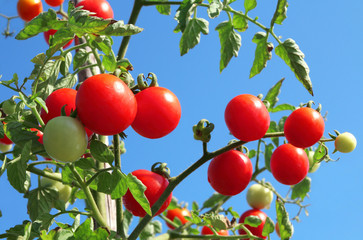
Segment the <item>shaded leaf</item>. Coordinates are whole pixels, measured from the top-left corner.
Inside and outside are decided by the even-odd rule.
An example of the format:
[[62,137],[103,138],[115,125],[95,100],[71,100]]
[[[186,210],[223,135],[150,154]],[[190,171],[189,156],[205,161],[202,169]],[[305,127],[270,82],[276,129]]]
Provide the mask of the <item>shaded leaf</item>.
[[267,217],[263,228],[262,235],[263,236],[267,236],[275,231],[275,227],[274,223],[270,217]]
[[282,84],[284,80],[284,78],[283,78],[277,82],[272,88],[270,88],[264,99],[264,100],[269,102],[270,103],[269,107],[270,106],[269,110],[275,106],[278,101],[278,95],[279,95],[281,91],[280,91]]
[[[278,132],[278,126],[276,122],[275,121],[271,121],[270,124],[269,128],[267,132],[267,133],[271,133]],[[277,148],[278,145],[279,147],[279,138],[277,137],[273,137],[275,138],[271,138],[271,139]]]
[[218,17],[223,8],[223,5],[221,1],[219,0],[209,0],[210,4],[207,10],[208,16],[212,19]]
[[250,215],[251,216],[247,216],[244,220],[244,224],[252,227],[258,227],[262,222],[262,221],[258,216]]
[[178,21],[178,24],[174,30],[175,33],[180,32],[178,31],[184,32],[185,29],[191,15],[191,13],[194,9],[195,8],[194,3],[197,0],[183,0],[176,12],[176,14],[174,18]]
[[217,204],[225,198],[225,196],[223,195],[218,193],[214,193],[213,195],[204,202],[202,208],[211,208]]
[[270,164],[271,158],[273,151],[274,147],[273,144],[269,143],[271,144],[265,145],[265,155],[264,153],[265,159],[265,166],[267,169],[267,170],[271,172]]
[[258,74],[266,67],[267,63],[267,61],[271,59],[272,54],[271,53],[268,49],[267,37],[266,33],[262,32],[257,32],[259,33],[256,33],[252,41],[257,44],[255,52],[255,56],[253,64],[251,69],[250,72],[249,78],[251,78]]
[[143,183],[130,173],[127,176],[127,182],[128,188],[136,201],[140,204],[147,214],[152,215],[150,204],[144,193],[146,189],[145,185],[143,185]]
[[92,140],[90,146],[90,150],[92,155],[97,161],[104,162],[111,164],[112,164],[113,160],[114,160],[114,156],[113,152],[109,149],[107,145],[106,145],[100,141],[96,140]]
[[281,200],[277,198],[276,201],[276,214],[278,222],[280,232],[280,236],[282,240],[286,240],[290,239],[293,233],[293,226],[289,219],[289,217],[288,213],[285,208],[284,204]]
[[46,187],[48,188],[37,188],[29,192],[27,196],[29,200],[28,201],[27,207],[29,215],[31,220],[34,221],[40,217],[44,214],[48,214],[52,208],[53,207],[53,203],[58,199],[58,192],[55,187],[49,188],[51,187]]
[[180,46],[180,51],[181,55],[182,55],[186,54],[189,50],[195,47],[200,41],[200,37],[201,33],[205,34],[205,35],[209,33],[209,31],[208,27],[209,23],[205,19],[199,18],[192,18],[188,23],[182,35],[179,46]]

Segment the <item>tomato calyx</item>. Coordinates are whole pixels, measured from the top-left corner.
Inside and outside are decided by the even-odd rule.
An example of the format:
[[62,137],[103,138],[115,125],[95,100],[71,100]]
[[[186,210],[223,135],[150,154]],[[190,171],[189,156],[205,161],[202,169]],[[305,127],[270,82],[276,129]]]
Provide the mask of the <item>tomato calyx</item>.
[[[145,88],[154,87],[160,86],[158,84],[156,75],[153,73],[149,73],[147,77],[145,78],[144,74],[139,74],[137,78],[137,88],[141,91],[147,89]],[[151,81],[149,85],[146,83],[148,82],[144,81],[148,79],[152,80]]]
[[170,175],[170,170],[167,166],[167,163],[157,162],[153,164],[151,168],[151,171],[160,175],[169,180],[171,178]]
[[194,125],[193,128],[194,138],[195,140],[199,140],[205,143],[209,142],[211,138],[211,133],[214,129],[214,124],[205,119],[203,119],[199,121],[198,124]]

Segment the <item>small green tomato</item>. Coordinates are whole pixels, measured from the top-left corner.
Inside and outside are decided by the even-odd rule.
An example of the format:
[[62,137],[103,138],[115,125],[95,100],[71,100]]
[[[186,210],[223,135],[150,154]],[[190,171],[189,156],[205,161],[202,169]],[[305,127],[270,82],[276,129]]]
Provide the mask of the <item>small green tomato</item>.
[[314,156],[315,152],[314,151],[310,151],[308,152],[309,166],[309,173],[313,173],[314,172],[320,167],[320,163],[316,162],[314,162]]
[[253,208],[258,209],[262,209],[264,208],[269,209],[271,203],[273,199],[273,195],[272,191],[265,187],[260,184],[255,184],[251,185],[247,192],[247,201],[249,205]]
[[2,108],[5,114],[10,115],[14,113],[16,108],[16,102],[10,99],[5,101],[4,101],[2,105]]
[[[70,198],[72,189],[71,187],[60,182],[49,178],[43,177],[42,179],[41,177],[40,183],[42,187],[52,187],[57,188],[59,196],[58,194],[59,199],[67,203]],[[61,173],[52,173],[53,175],[58,177],[61,178]]]
[[348,153],[353,151],[355,148],[357,144],[357,141],[353,134],[352,134],[348,132],[344,132],[344,133],[338,135],[336,139],[335,140],[335,149],[340,152],[344,153]]
[[2,152],[6,152],[10,151],[13,146],[13,144],[4,144],[0,143],[0,151]]

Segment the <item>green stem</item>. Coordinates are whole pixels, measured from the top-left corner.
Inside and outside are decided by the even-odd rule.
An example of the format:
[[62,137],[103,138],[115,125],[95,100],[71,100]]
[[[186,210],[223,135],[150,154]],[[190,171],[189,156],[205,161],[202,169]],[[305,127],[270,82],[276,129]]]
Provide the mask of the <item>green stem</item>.
[[99,175],[104,172],[111,171],[109,170],[114,170],[114,168],[112,167],[108,168],[104,168],[100,169],[89,179],[84,183],[88,186],[92,183],[93,179],[94,181],[98,176]]
[[31,110],[33,114],[36,118],[41,126],[44,127],[45,125],[45,124],[38,111],[36,108],[31,108]]
[[69,52],[73,51],[74,50],[80,49],[85,47],[88,46],[87,42],[83,43],[82,43],[78,45],[76,45],[66,50],[65,50],[63,55],[65,55]]
[[105,70],[102,64],[102,62],[100,56],[97,51],[97,49],[89,45],[88,45],[91,49],[96,61],[101,73],[105,73]]
[[99,65],[95,63],[96,64],[91,64],[86,66],[80,67],[72,74],[75,75],[77,74],[81,71],[89,68],[92,69],[93,67],[97,67]]

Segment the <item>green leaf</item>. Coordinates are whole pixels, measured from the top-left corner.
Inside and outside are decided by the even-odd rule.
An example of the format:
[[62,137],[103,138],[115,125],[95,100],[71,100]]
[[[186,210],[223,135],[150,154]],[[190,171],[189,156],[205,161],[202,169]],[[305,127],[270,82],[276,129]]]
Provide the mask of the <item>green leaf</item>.
[[74,238],[75,240],[88,239],[94,239],[91,237],[94,237],[93,228],[93,222],[92,218],[87,218],[77,229],[74,234]]
[[112,48],[113,42],[112,38],[108,36],[97,36],[92,35],[91,38],[92,38],[91,43],[92,45],[101,51],[102,51],[107,55],[113,54],[112,52]]
[[251,159],[255,157],[256,155],[256,150],[253,149],[248,152],[248,157]]
[[185,29],[191,15],[195,8],[194,3],[197,0],[183,0],[176,12],[175,19],[177,20],[178,24],[174,30],[175,33],[180,32],[178,31],[184,32]]
[[214,193],[213,195],[204,202],[202,208],[211,208],[213,207],[221,201],[224,201],[222,200],[226,197],[223,195],[218,193]]
[[235,29],[240,32],[243,32],[247,30],[248,26],[248,20],[247,22],[246,18],[239,14],[235,14],[233,15],[233,19],[232,21],[234,29]]
[[32,232],[31,233],[32,226],[32,222],[25,220],[22,225],[17,225],[7,230],[5,234],[0,234],[0,238],[5,238],[8,240],[22,240],[33,239],[39,235]]
[[134,198],[140,205],[145,211],[145,212],[151,216],[152,214],[150,204],[144,193],[146,189],[145,185],[143,183],[130,173],[129,173],[126,178],[127,182],[128,189],[129,189]]
[[112,54],[108,55],[103,56],[102,63],[102,64],[106,70],[106,71],[110,72],[114,72],[117,66],[117,64],[115,56]]
[[209,0],[210,4],[207,10],[208,16],[212,19],[218,17],[223,8],[223,5],[221,1],[219,0]]
[[269,50],[267,40],[267,36],[265,32],[259,32],[257,33],[256,33],[252,41],[257,44],[255,52],[255,58],[251,69],[249,78],[251,78],[258,74],[266,67],[267,63],[267,61],[271,59],[272,54]]
[[[275,121],[271,121],[270,124],[269,128],[267,132],[267,133],[271,133],[278,132],[278,126],[276,122]],[[275,138],[271,138],[271,139],[277,148],[278,145],[279,147],[279,138],[277,137],[273,137]]]
[[192,204],[192,210],[194,211],[198,211],[199,210],[199,206],[197,202],[195,201],[193,201]]
[[264,99],[264,100],[269,102],[270,103],[270,107],[269,110],[275,106],[279,99],[278,100],[278,95],[279,95],[281,91],[280,91],[282,84],[284,80],[284,78],[283,78],[277,82],[272,88],[270,88]]
[[262,222],[262,220],[257,216],[251,215],[247,217],[244,220],[244,224],[247,225],[251,226],[252,227],[258,227]]
[[221,47],[220,72],[221,72],[226,68],[229,62],[233,56],[237,57],[238,56],[238,52],[241,46],[241,36],[237,33],[234,31],[233,26],[231,22],[226,21],[221,23],[216,27],[216,29],[219,33]]
[[290,239],[293,233],[293,226],[289,219],[289,217],[288,213],[285,208],[284,204],[281,200],[277,198],[276,201],[276,214],[278,222],[280,232],[280,236],[282,240],[286,240]]
[[274,223],[270,217],[267,217],[263,228],[262,235],[263,236],[267,236],[275,231],[275,227]]
[[92,155],[97,161],[104,162],[111,164],[112,164],[113,160],[114,160],[114,156],[113,152],[109,149],[107,145],[106,145],[100,141],[96,140],[92,140],[90,146],[90,150]]
[[41,53],[39,54],[32,59],[31,58],[31,62],[32,62],[39,65],[43,65],[43,63],[44,63],[46,59],[46,55],[43,53]]
[[74,33],[68,28],[62,28],[58,30],[57,31],[50,39],[50,48],[55,47],[59,48],[64,46],[65,45],[70,41],[74,39]]
[[58,192],[56,188],[52,187],[52,188],[48,187],[46,188],[37,188],[29,192],[27,196],[29,200],[28,201],[27,207],[29,215],[31,220],[34,221],[40,217],[44,214],[48,214],[52,208],[53,207],[53,203],[58,199]]
[[328,154],[327,150],[326,152],[326,147],[324,147],[324,144],[320,144],[316,150],[314,154],[314,159],[321,160],[325,158]]
[[297,184],[292,187],[291,199],[295,199],[299,198],[303,201],[304,199],[310,191],[311,183],[311,179],[308,177],[307,176],[304,180]]
[[116,199],[120,198],[126,194],[128,188],[128,184],[126,175],[119,170],[121,169],[116,169],[118,170],[113,171],[112,176],[111,193],[111,197],[112,199]]
[[32,108],[36,108],[36,103],[32,100],[34,99],[31,99],[24,95],[20,92],[19,91],[19,96],[22,101],[24,102],[27,107]]
[[79,49],[76,53],[74,57],[73,66],[73,70],[75,70],[84,65],[85,65],[89,58],[89,52],[88,52],[84,49]]
[[265,166],[267,169],[267,170],[271,172],[270,163],[271,157],[273,152],[274,146],[274,145],[270,143],[271,144],[265,145],[265,155],[264,153],[265,159]]
[[278,45],[275,49],[276,54],[284,60],[285,62],[295,74],[295,75],[298,79],[308,91],[311,95],[313,95],[312,84],[310,79],[309,72],[310,71],[308,66],[304,60],[304,55],[301,51],[298,46],[293,39],[287,39],[282,43]]
[[[171,9],[170,5],[163,4],[161,5],[156,5],[156,8],[159,13],[165,15],[170,15],[171,13]],[[167,2],[169,0],[160,0],[163,2]],[[157,0],[149,0],[152,1],[159,1]]]
[[255,0],[245,0],[244,2],[244,6],[246,14],[251,10],[253,10],[257,5],[257,1]]
[[127,233],[131,224],[133,217],[133,216],[129,211],[125,209],[124,212],[123,227],[125,233]]
[[269,111],[273,113],[276,112],[288,110],[293,111],[296,109],[295,106],[288,104],[282,104],[278,105]]
[[287,118],[287,116],[282,117],[279,121],[278,126],[279,131],[284,131],[284,125]]
[[193,48],[200,42],[200,37],[202,32],[205,35],[209,33],[209,31],[208,27],[209,23],[205,19],[199,18],[192,18],[188,23],[182,35],[180,42],[180,51],[181,55],[182,55],[186,54],[189,50]]
[[39,216],[38,217],[34,222],[40,224],[40,229],[48,231],[51,225],[53,224],[54,220],[54,216],[48,213],[44,213]]
[[273,17],[271,21],[271,26],[272,26],[276,23],[281,25],[284,20],[285,20],[287,16],[286,15],[288,4],[287,0],[278,0],[277,6]]
[[70,65],[72,64],[72,57],[73,57],[71,52],[68,52],[65,57],[61,64],[60,69],[61,74],[64,76],[66,76],[69,72]]
[[124,22],[122,21],[118,21],[110,24],[103,30],[97,33],[101,35],[114,36],[131,36],[139,33],[143,31],[143,28],[138,27],[132,24],[124,24]]
[[152,221],[148,223],[142,231],[140,235],[140,239],[142,240],[146,240],[153,239],[157,233],[161,233],[161,229],[162,225],[159,221]]
[[56,80],[54,87],[54,90],[64,88],[73,88],[73,86],[77,83],[78,79],[78,78],[77,74],[68,73],[67,75]]

